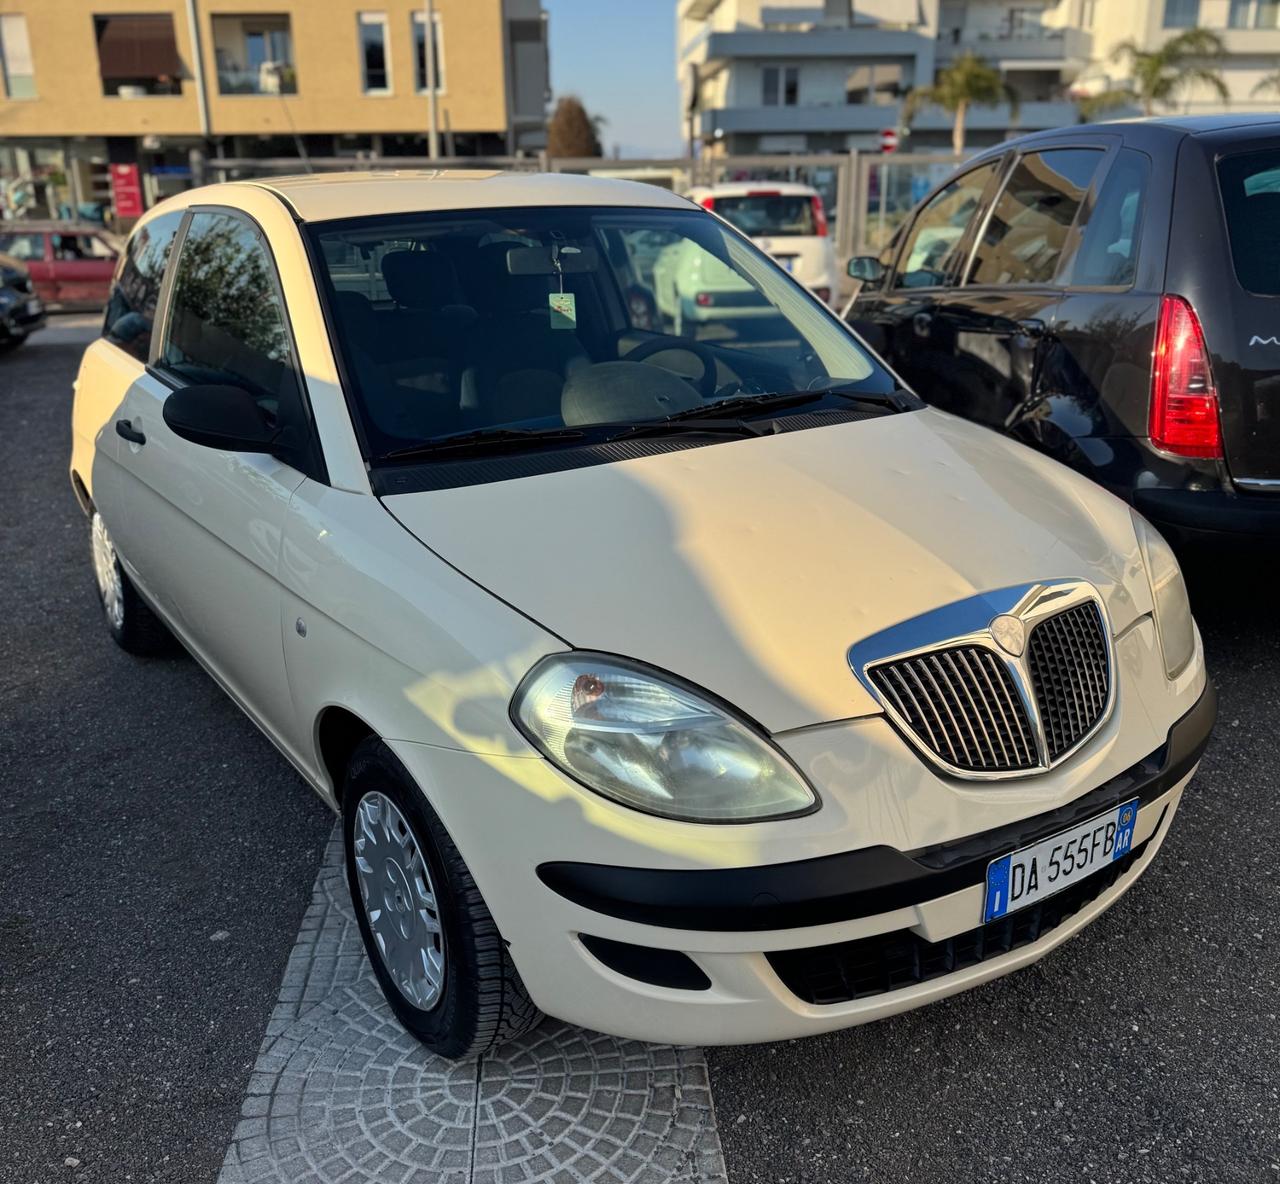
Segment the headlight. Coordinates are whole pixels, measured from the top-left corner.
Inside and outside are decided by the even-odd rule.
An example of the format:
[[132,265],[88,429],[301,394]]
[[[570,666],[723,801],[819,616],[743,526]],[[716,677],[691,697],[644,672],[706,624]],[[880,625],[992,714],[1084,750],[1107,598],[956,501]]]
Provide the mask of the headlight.
[[19,302],[22,298],[18,293],[7,287],[0,287],[0,307],[6,308]]
[[619,658],[573,653],[544,659],[525,677],[512,702],[513,718],[530,741],[554,764],[585,786],[624,805],[663,817],[699,822],[747,822],[804,812],[814,807],[817,799],[802,777],[767,739],[705,696],[674,679]]
[[1146,519],[1134,510],[1133,515],[1136,532],[1151,588],[1157,632],[1163,653],[1167,677],[1171,679],[1181,673],[1193,656],[1195,645],[1195,629],[1186,588],[1178,562],[1168,543]]

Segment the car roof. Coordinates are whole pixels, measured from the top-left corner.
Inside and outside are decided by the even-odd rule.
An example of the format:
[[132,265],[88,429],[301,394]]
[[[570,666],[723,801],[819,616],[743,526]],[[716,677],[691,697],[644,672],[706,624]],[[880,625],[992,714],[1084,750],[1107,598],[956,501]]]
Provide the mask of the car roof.
[[973,161],[989,159],[1012,148],[1025,149],[1087,134],[1106,133],[1122,135],[1127,140],[1141,145],[1141,141],[1173,143],[1189,135],[1204,135],[1270,126],[1280,132],[1280,112],[1184,116],[1172,115],[1123,119],[1047,129],[1011,139],[974,155]]
[[364,216],[529,206],[614,206],[689,209],[690,202],[660,187],[637,182],[560,173],[527,173],[512,171],[445,169],[441,170],[398,170],[326,173],[260,179],[232,183],[268,189],[285,201],[302,221],[312,222]]
[[780,182],[756,180],[747,181],[718,183],[714,185],[695,187],[692,191],[700,194],[714,196],[746,196],[750,194],[772,194],[815,196],[817,191],[811,186],[794,182]]

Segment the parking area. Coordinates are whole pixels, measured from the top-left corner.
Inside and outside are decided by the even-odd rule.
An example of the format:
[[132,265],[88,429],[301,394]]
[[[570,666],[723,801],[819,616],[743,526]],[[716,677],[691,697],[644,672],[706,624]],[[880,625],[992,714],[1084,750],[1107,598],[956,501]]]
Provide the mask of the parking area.
[[1036,967],[904,1017],[818,1039],[747,1048],[674,1050],[615,1040],[549,1023],[515,1047],[458,1067],[431,1059],[395,1027],[367,974],[346,906],[330,815],[270,745],[188,658],[137,661],[113,647],[99,621],[84,524],[65,477],[72,378],[95,318],[61,318],[0,364],[0,582],[7,608],[0,658],[0,1182],[50,1181],[469,1180],[757,1181],[1054,1182],[1280,1181],[1280,887],[1274,841],[1280,830],[1280,645],[1274,557],[1195,557],[1188,574],[1221,703],[1220,725],[1167,844],[1140,885],[1094,925]]

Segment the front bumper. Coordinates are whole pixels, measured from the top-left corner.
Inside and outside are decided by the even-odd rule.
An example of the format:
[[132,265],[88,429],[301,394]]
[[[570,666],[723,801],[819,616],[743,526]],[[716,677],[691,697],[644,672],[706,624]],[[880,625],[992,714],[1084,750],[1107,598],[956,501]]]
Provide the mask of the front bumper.
[[[525,880],[518,855],[542,845],[541,836],[505,812],[496,788],[468,793],[487,814],[489,852],[477,861],[486,839],[471,829],[471,810],[443,819],[470,863],[534,1002],[551,1015],[595,1030],[657,1042],[735,1044],[799,1037],[879,1019],[966,989],[1035,961],[1087,924],[1134,884],[1160,848],[1217,716],[1214,689],[1206,682],[1194,706],[1177,721],[1157,749],[1067,802],[984,832],[905,851],[884,845],[794,862],[717,865],[668,850],[665,868],[535,859],[536,881]],[[987,862],[1135,797],[1141,801],[1131,857],[1080,882],[1090,888],[1052,907],[1036,906],[989,926],[981,926]],[[571,832],[591,820],[581,798],[554,798],[537,762],[501,760],[503,778],[541,795],[559,830]],[[842,992],[821,985],[841,978],[851,957],[880,959],[873,982]],[[426,787],[432,780],[413,768],[417,745],[393,745]],[[675,985],[681,963],[689,970],[684,985]],[[909,972],[902,971],[902,950],[911,950]]]
[[42,303],[36,311],[28,311],[25,303],[0,317],[0,340],[22,340],[33,332],[46,327],[47,312]]

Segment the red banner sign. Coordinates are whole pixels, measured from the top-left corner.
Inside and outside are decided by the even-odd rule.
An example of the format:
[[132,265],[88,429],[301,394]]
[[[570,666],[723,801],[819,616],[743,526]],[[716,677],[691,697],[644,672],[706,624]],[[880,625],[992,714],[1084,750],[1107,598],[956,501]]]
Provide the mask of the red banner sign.
[[131,219],[140,217],[144,212],[144,204],[139,169],[136,164],[110,164],[110,179],[113,205],[116,217],[120,219]]

